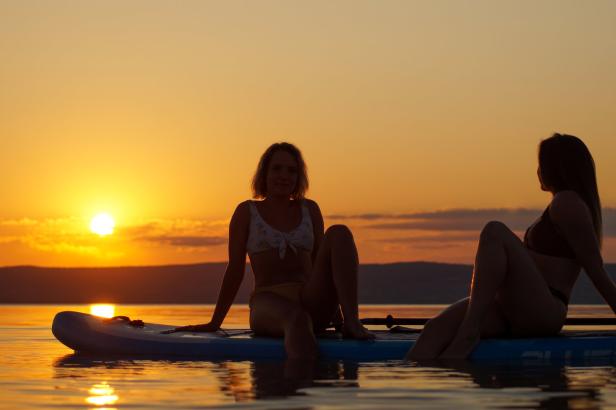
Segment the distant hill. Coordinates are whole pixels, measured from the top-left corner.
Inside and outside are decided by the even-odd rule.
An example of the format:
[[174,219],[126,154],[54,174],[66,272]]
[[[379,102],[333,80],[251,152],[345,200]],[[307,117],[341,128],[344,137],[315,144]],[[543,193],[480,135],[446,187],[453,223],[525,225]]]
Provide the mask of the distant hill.
[[[204,264],[134,267],[94,268],[47,268],[28,266],[0,267],[0,303],[89,303],[99,301],[122,303],[215,303],[226,265],[222,263],[208,263]],[[360,266],[360,280],[359,299],[362,304],[441,304],[450,303],[467,295],[472,269],[471,265],[462,265],[421,262],[388,264],[368,264]],[[585,304],[597,304],[604,303],[586,276],[582,275],[573,292],[572,303]],[[237,303],[247,303],[253,284],[252,274],[247,266],[247,273],[236,299]],[[606,265],[611,277],[616,278],[616,265]]]

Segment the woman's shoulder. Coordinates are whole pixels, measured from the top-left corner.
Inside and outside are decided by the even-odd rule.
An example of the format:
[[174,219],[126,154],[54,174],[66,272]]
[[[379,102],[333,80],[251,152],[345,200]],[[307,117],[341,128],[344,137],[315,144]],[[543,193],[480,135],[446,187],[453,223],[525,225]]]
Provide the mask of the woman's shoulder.
[[239,203],[236,208],[237,209],[248,209],[254,201],[249,199]]
[[585,216],[589,214],[589,209],[585,202],[578,193],[572,190],[564,190],[555,194],[550,204],[549,209],[550,217],[556,220],[560,220],[577,217],[583,215]]
[[564,207],[585,205],[585,203],[578,193],[572,190],[564,190],[556,193],[551,201],[550,208],[555,207],[560,208]]
[[302,201],[303,205],[305,205],[308,209],[309,211],[314,212],[319,212],[320,214],[320,209],[316,201],[307,198],[303,198]]
[[250,213],[250,208],[252,202],[254,202],[250,200],[246,200],[238,204],[235,209],[233,217],[236,218],[236,217],[243,218],[249,217]]

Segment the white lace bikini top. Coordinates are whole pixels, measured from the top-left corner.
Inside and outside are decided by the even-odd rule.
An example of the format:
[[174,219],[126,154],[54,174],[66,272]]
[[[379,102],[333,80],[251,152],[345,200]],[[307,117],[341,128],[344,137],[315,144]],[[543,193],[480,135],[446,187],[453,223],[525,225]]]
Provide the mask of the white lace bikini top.
[[249,201],[250,215],[250,220],[249,233],[246,246],[247,252],[250,255],[274,248],[278,250],[280,258],[284,259],[288,247],[297,254],[297,248],[306,250],[310,252],[313,248],[314,238],[313,226],[308,209],[303,202],[301,206],[302,212],[302,218],[300,224],[295,228],[288,232],[283,232],[275,229],[268,225],[258,212],[254,201]]

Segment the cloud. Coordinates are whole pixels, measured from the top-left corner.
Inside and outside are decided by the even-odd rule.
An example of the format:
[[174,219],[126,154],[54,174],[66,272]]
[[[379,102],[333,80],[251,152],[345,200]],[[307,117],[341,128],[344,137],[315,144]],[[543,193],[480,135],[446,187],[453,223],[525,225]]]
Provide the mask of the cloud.
[[213,236],[173,236],[164,235],[160,236],[148,236],[139,238],[146,241],[186,248],[211,247],[226,244],[227,240],[225,237]]
[[55,218],[37,219],[23,218],[21,219],[8,219],[0,220],[0,243],[21,243],[31,248],[47,252],[62,253],[66,252],[91,254],[96,253],[96,247],[91,244],[90,235],[83,235],[82,222],[79,218]]
[[325,217],[329,219],[340,220],[372,220],[395,219],[400,219],[400,215],[393,214],[373,213],[367,213],[363,214],[354,214],[350,215],[336,214],[328,215]]
[[[460,209],[441,210],[437,211],[394,214],[373,213],[345,215],[339,214],[327,216],[329,219],[368,222],[362,228],[377,230],[424,231],[432,231],[443,232],[456,231],[473,232],[480,231],[487,222],[495,220],[501,221],[514,231],[523,233],[542,213],[544,209],[533,209],[523,208],[515,209],[499,208],[477,209]],[[616,237],[616,208],[604,208],[602,213],[603,217],[603,232],[605,237]],[[430,237],[424,237],[425,240],[430,240]]]
[[448,249],[476,243],[478,240],[479,233],[458,233],[444,232],[446,233],[431,235],[422,235],[399,237],[392,237],[373,239],[367,241],[381,244],[387,249],[420,249],[431,250]]
[[223,245],[227,242],[226,233],[228,221],[223,224],[219,221],[214,221],[183,219],[174,219],[168,220],[158,219],[139,225],[131,226],[121,229],[118,233],[133,241],[141,241],[182,248],[203,248]]
[[141,224],[119,227],[116,232],[129,237],[137,237],[159,233],[189,232],[201,234],[206,234],[214,232],[227,232],[229,221],[211,221],[199,219],[154,219]]
[[[22,218],[18,219],[0,219],[0,245],[5,246],[19,245],[45,252],[100,255],[136,247],[151,245],[163,248],[174,248],[181,251],[196,252],[200,253],[208,249],[220,249],[227,241],[228,220],[182,219],[157,219],[130,226],[119,226],[113,235],[103,241],[88,231],[88,221],[81,218]],[[504,208],[472,209],[459,209],[393,214],[371,213],[327,216],[331,220],[344,220],[356,231],[362,231],[357,237],[381,246],[425,248],[464,246],[470,242],[477,241],[480,230],[489,220],[500,220],[519,235],[542,213],[543,209],[508,209]],[[604,238],[616,238],[616,208],[603,208]]]
[[6,219],[0,220],[0,227],[19,227],[37,225],[38,221],[28,218],[23,218],[19,219]]
[[26,242],[31,247],[40,251],[56,253],[73,253],[77,254],[100,255],[101,251],[98,247],[89,245],[83,245],[64,241],[60,242],[54,242],[34,239]]
[[423,235],[407,237],[397,237],[389,238],[371,239],[372,242],[389,243],[414,244],[427,243],[442,243],[478,241],[478,234],[444,234],[442,235]]
[[127,243],[143,242],[154,243],[161,246],[172,247],[183,249],[202,249],[208,247],[219,246],[226,243],[226,233],[228,221],[216,221],[181,219],[160,219],[148,221],[139,225],[117,227],[114,233],[103,242],[95,235],[89,232],[87,221],[80,218],[48,218],[34,219],[25,218],[21,219],[0,219],[0,244],[22,244],[30,248],[45,252],[58,253],[68,253],[98,255],[103,253],[107,254],[111,252],[108,245],[112,245],[118,249],[123,249]]
[[503,209],[495,208],[493,209],[457,209],[428,212],[409,213],[396,215],[397,222],[385,222],[368,225],[366,228],[384,230],[412,230],[445,231],[480,231],[486,223],[493,220],[497,220],[501,221],[514,231],[524,231],[534,220],[540,216],[542,211],[538,209]]

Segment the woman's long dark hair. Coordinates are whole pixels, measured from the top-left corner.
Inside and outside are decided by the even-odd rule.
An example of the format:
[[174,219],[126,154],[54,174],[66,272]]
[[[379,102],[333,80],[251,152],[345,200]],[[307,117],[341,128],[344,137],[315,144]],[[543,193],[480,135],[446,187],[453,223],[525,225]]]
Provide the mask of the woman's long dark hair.
[[542,141],[539,146],[539,166],[542,183],[554,192],[566,190],[573,190],[582,198],[590,210],[596,235],[601,245],[602,239],[602,220],[601,205],[597,185],[594,160],[585,144],[576,136],[555,133],[553,136]]
[[285,142],[275,143],[268,147],[261,157],[252,181],[253,198],[265,198],[267,195],[267,187],[266,183],[267,177],[267,172],[272,158],[275,152],[282,151],[289,153],[296,160],[298,168],[298,177],[296,185],[291,194],[291,198],[297,200],[303,198],[308,188],[307,168],[302,156],[301,152],[295,145]]

